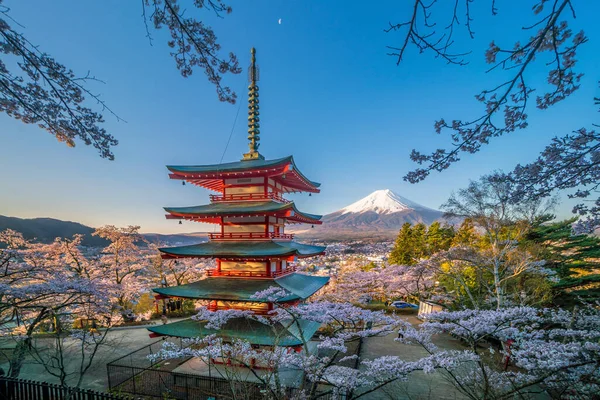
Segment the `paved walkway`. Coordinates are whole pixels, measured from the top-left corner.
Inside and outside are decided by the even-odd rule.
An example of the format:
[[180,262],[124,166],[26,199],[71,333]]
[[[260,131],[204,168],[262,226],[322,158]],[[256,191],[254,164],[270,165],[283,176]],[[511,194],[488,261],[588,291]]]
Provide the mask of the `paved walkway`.
[[[108,386],[106,364],[115,359],[156,341],[161,339],[149,338],[149,333],[143,325],[116,329],[109,332],[105,345],[101,347],[95,358],[92,366],[83,379],[82,387],[102,391],[106,391]],[[451,400],[463,398],[440,372],[430,374],[416,373],[411,374],[407,382],[396,382],[367,395],[361,398],[374,400],[387,399],[444,399]],[[361,353],[361,359],[370,359],[385,355],[397,355],[407,360],[415,360],[427,354],[421,347],[413,345],[404,345],[394,341],[397,335],[391,334],[385,337],[367,338],[364,342]],[[58,381],[50,376],[41,365],[29,362],[23,367],[22,378],[36,380],[43,380],[51,382]],[[462,349],[459,342],[448,336],[437,338],[436,342],[441,348],[453,349]],[[73,371],[78,367],[79,357],[73,356],[69,366]],[[402,316],[408,321],[415,324],[420,323],[414,316]],[[173,319],[168,322],[173,322],[179,319]],[[73,349],[75,355],[77,349]]]
[[[112,329],[108,334],[104,344],[99,349],[90,368],[84,377],[81,386],[88,389],[102,391],[106,391],[108,387],[108,381],[106,364],[111,361],[151,343],[156,342],[160,338],[149,338],[149,331],[145,329],[148,326],[132,326],[130,327],[121,327]],[[57,379],[48,374],[42,365],[34,363],[30,360],[26,360],[19,378],[35,380],[41,380],[53,383],[59,383]],[[81,359],[78,354],[79,349],[73,345],[73,348],[66,349],[67,371],[78,371],[79,363]],[[0,367],[4,367],[7,371],[8,366],[4,359],[0,359]],[[169,322],[174,322],[181,319],[179,318],[169,319]],[[50,339],[36,339],[43,342]],[[71,379],[68,383],[74,383]],[[160,321],[154,321],[160,324]]]
[[[417,372],[411,374],[406,382],[394,382],[372,393],[365,395],[361,399],[372,400],[391,400],[410,399],[417,400],[434,399],[451,400],[464,398],[440,371],[429,374]],[[412,361],[426,356],[427,352],[421,347],[417,345],[407,345],[396,342],[397,334],[391,334],[385,337],[365,338],[361,352],[361,359],[372,359],[386,355],[398,356],[407,361]],[[447,335],[435,338],[435,342],[440,348],[449,349],[464,349],[460,342]],[[402,316],[403,319],[408,321],[415,325],[421,322],[414,316]]]

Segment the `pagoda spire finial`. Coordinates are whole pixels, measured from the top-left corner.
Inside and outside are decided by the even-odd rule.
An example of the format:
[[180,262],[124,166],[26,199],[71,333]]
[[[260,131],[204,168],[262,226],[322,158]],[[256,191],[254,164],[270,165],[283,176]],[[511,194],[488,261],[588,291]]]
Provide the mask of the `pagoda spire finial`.
[[259,79],[259,72],[255,57],[256,51],[254,47],[251,50],[251,62],[248,73],[249,77],[248,96],[248,128],[249,152],[243,155],[243,160],[249,160],[264,159],[264,157],[258,152],[260,128],[259,121],[259,89],[257,83]]

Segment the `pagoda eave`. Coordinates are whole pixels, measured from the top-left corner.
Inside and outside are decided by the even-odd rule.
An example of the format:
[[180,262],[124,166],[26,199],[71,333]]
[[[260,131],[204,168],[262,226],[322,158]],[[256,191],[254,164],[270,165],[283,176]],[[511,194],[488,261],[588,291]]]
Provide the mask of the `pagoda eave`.
[[195,185],[214,191],[223,193],[225,188],[224,180],[227,179],[261,177],[265,177],[273,179],[282,185],[283,191],[288,193],[298,191],[303,192],[320,193],[319,183],[308,180],[296,167],[292,156],[276,160],[262,160],[242,161],[235,163],[199,166],[166,166],[171,172],[168,176],[173,179],[183,180]]
[[181,255],[167,253],[161,250],[161,258],[166,260],[173,259],[187,258],[210,259],[219,259],[225,261],[263,261],[274,260],[280,258],[285,260],[292,261],[296,258],[302,259],[326,254],[324,250],[322,252],[304,255],[298,254],[292,252],[288,254],[279,255],[277,258],[269,255],[253,257],[234,255],[203,255],[185,254]]
[[298,320],[291,322],[278,323],[273,326],[256,321],[243,318],[236,318],[230,320],[217,330],[205,328],[206,322],[188,319],[165,325],[160,325],[148,328],[155,337],[164,336],[187,338],[204,337],[215,333],[226,342],[232,342],[239,339],[247,341],[254,345],[291,347],[300,346],[309,341],[319,328],[321,324],[312,321]]
[[278,303],[289,302],[305,299],[311,296],[319,290],[329,282],[329,277],[315,276],[296,273],[292,273],[273,279],[267,279],[245,280],[237,278],[223,277],[213,277],[187,284],[170,287],[152,289],[152,291],[160,296],[207,300],[235,301],[265,303],[274,303],[266,299],[258,299],[254,298],[255,293],[268,289],[274,286],[284,289],[288,295],[274,302]]
[[238,218],[267,217],[272,217],[283,218],[292,222],[309,223],[317,223],[323,216],[313,214],[305,213],[298,210],[293,202],[279,202],[269,199],[251,200],[240,200],[240,202],[223,202],[219,201],[209,204],[197,206],[181,207],[164,207],[168,219],[195,219],[201,222],[217,223],[221,224],[228,223],[222,219],[227,217]]
[[312,218],[297,214],[293,216],[287,216],[282,213],[246,214],[227,214],[216,217],[212,216],[206,216],[190,214],[180,214],[173,213],[165,215],[166,219],[173,220],[185,220],[203,223],[216,224],[221,224],[228,225],[222,222],[222,217],[241,217],[245,218],[258,217],[267,217],[272,216],[274,217],[285,218],[287,224],[307,224],[320,225],[323,223],[318,219]]

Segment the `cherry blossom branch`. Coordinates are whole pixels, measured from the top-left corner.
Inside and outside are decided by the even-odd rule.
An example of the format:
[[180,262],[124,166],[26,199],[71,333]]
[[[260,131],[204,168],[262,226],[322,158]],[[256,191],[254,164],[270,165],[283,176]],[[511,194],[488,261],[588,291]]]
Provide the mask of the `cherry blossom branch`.
[[[168,43],[169,47],[176,49],[170,54],[174,57],[177,67],[184,78],[190,76],[196,66],[203,69],[210,82],[215,85],[219,99],[224,102],[235,103],[237,96],[230,88],[222,85],[222,75],[226,73],[239,74],[241,70],[237,58],[233,53],[229,53],[227,60],[216,55],[222,47],[216,42],[216,36],[211,28],[193,18],[185,18],[176,0],[143,0],[143,7],[153,7],[153,11],[150,16],[156,29],[166,26],[169,30],[172,38]],[[220,0],[216,1],[209,1],[203,0],[194,2],[194,6],[198,8],[205,7],[213,11],[220,17],[222,12],[230,13],[232,9]],[[145,19],[145,9],[142,15]]]
[[[588,40],[582,32],[574,35],[565,21],[558,22],[565,9],[573,9],[570,0],[555,0],[554,5],[549,14],[529,28],[545,22],[544,27],[523,46],[518,41],[512,49],[502,49],[492,42],[486,54],[486,61],[494,65],[487,72],[500,68],[506,70],[517,68],[517,73],[509,80],[492,89],[484,90],[475,97],[485,105],[484,115],[472,120],[453,120],[450,124],[442,118],[435,123],[435,130],[438,134],[445,130],[450,130],[453,147],[451,150],[439,149],[432,153],[426,154],[413,150],[410,156],[417,164],[426,166],[410,172],[403,178],[413,184],[423,180],[433,171],[441,172],[460,159],[460,153],[477,153],[490,139],[527,127],[528,119],[526,112],[528,106],[527,101],[534,89],[525,83],[525,73],[542,52],[551,52],[554,56],[553,60],[545,65],[555,65],[548,73],[548,81],[555,89],[536,98],[538,109],[545,109],[563,100],[579,88],[579,84],[582,74],[575,74],[572,68],[576,65],[575,57],[577,48]],[[499,124],[493,120],[497,114],[502,114],[503,124]],[[534,10],[535,14],[542,13],[544,0]],[[506,54],[503,59],[497,61],[498,54]],[[566,45],[567,40],[572,38],[572,45]]]
[[[115,159],[110,147],[119,143],[99,125],[104,122],[102,115],[82,105],[86,95],[95,100],[101,106],[103,111],[107,111],[119,118],[98,96],[92,93],[80,83],[96,79],[89,76],[79,78],[72,72],[47,55],[42,53],[20,34],[11,29],[4,20],[0,19],[0,53],[17,57],[23,60],[18,65],[24,75],[20,77],[10,73],[6,65],[0,60],[0,111],[28,123],[37,124],[71,147],[75,145],[75,139],[80,138],[87,146],[91,144],[98,149],[102,158]],[[50,87],[48,91],[44,86]]]

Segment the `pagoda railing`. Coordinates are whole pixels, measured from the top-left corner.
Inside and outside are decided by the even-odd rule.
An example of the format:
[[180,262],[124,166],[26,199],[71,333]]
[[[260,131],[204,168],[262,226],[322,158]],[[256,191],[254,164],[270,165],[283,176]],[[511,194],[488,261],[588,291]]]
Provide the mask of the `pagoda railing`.
[[271,239],[292,240],[295,236],[292,234],[279,233],[271,232],[267,233],[261,232],[231,232],[227,233],[209,233],[209,238],[212,240],[227,240],[250,239]]
[[246,193],[238,194],[216,195],[210,195],[210,201],[214,203],[215,202],[244,201],[263,201],[274,200],[283,203],[289,203],[292,201],[283,198],[280,194],[271,192],[266,194],[262,193]]
[[273,277],[277,277],[289,274],[296,271],[296,266],[288,266],[285,270],[277,271],[274,272],[270,275]]
[[274,278],[286,275],[296,271],[296,266],[289,266],[285,269],[280,271],[275,271],[268,273],[264,271],[260,272],[256,271],[232,270],[219,271],[218,269],[210,269],[206,270],[207,277],[240,277],[263,278]]

